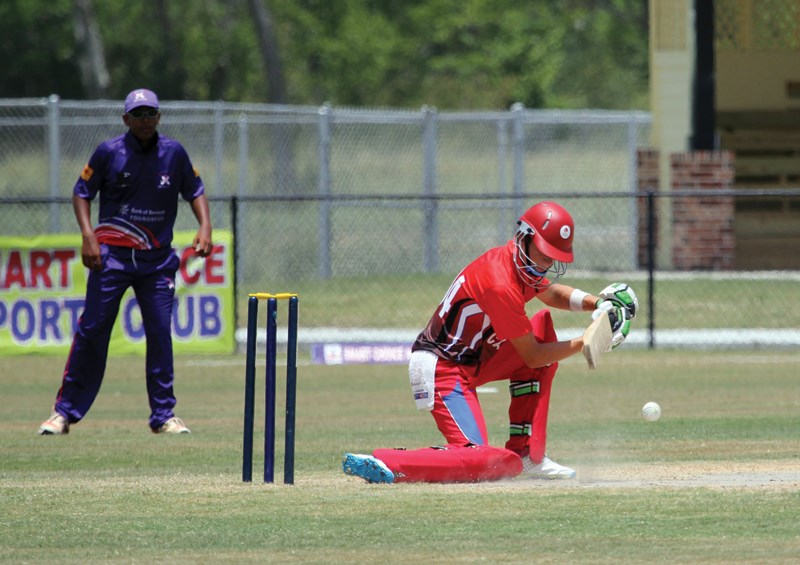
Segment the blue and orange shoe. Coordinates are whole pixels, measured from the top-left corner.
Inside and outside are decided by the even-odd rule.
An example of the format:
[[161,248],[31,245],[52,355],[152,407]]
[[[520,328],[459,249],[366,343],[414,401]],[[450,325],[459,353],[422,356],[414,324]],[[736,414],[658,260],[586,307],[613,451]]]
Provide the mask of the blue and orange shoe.
[[369,483],[393,483],[395,478],[393,472],[380,460],[371,455],[346,453],[343,457],[342,462],[342,467],[345,474],[353,475],[363,478]]

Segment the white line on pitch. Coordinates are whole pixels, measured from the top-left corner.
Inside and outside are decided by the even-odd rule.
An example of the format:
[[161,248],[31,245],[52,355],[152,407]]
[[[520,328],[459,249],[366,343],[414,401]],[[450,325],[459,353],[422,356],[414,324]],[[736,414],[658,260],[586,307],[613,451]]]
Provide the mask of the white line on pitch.
[[[245,367],[245,358],[240,359],[218,359],[210,360],[194,359],[183,361],[176,361],[175,366],[187,366],[191,367],[196,366],[217,367],[240,366]],[[297,366],[309,366],[313,363],[309,362],[311,361],[299,360],[297,362]],[[276,362],[276,366],[286,366],[287,363],[285,359],[278,359]],[[262,359],[256,361],[256,366],[265,366],[265,361]]]

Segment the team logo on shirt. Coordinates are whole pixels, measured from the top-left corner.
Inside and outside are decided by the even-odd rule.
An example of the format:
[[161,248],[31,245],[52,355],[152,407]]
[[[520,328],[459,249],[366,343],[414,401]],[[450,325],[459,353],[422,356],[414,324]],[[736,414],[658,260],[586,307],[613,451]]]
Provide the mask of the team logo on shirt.
[[161,173],[160,176],[160,180],[158,186],[158,188],[166,188],[171,186],[170,178],[169,174],[165,173]]

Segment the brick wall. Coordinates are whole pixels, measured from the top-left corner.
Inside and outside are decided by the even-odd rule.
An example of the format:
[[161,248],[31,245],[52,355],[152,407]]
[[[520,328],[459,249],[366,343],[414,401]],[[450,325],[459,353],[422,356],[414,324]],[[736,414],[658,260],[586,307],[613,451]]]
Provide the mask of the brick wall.
[[[735,267],[734,198],[729,196],[680,196],[672,199],[672,251],[673,267],[677,270],[729,270]],[[670,159],[672,190],[704,190],[727,189],[732,187],[735,175],[734,167],[735,161],[733,151],[697,151],[671,154]]]
[[[652,149],[637,150],[637,193],[659,192],[659,151]],[[637,216],[638,220],[637,231],[637,260],[639,268],[648,268],[648,199],[640,196],[637,200]],[[658,246],[658,205],[660,199],[654,198],[654,235],[655,245]]]

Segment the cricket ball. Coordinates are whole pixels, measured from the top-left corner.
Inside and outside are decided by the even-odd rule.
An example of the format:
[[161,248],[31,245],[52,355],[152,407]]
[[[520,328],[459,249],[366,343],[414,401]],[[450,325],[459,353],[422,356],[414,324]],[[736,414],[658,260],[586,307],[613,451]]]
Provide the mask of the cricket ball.
[[656,421],[660,418],[661,414],[661,408],[658,403],[650,401],[646,403],[642,408],[641,412],[643,417],[646,421]]

